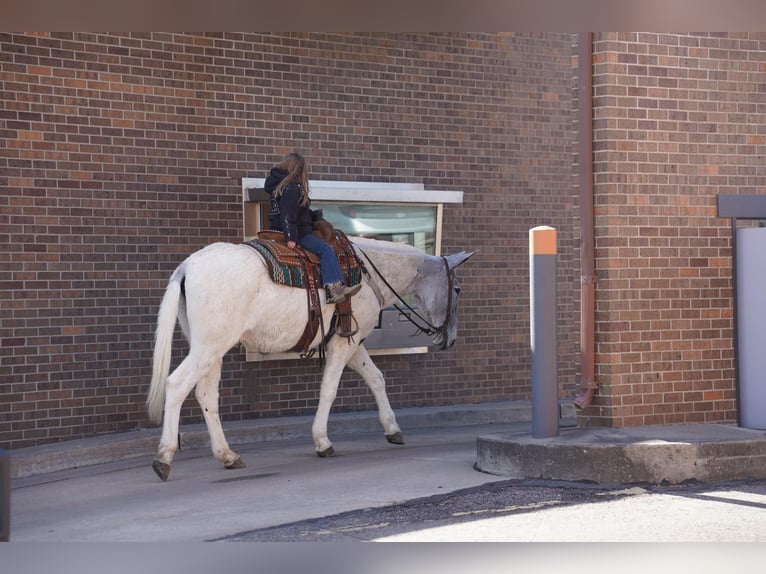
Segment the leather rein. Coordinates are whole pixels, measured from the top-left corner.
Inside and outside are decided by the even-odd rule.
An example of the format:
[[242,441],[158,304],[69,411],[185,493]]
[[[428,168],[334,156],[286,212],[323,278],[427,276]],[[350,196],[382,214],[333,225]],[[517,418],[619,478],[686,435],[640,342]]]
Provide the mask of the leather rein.
[[[393,305],[408,321],[416,327],[417,331],[416,333],[421,332],[429,336],[432,336],[445,331],[450,319],[452,310],[453,275],[450,271],[447,257],[441,256],[447,274],[448,290],[447,310],[444,322],[438,327],[435,326],[422,316],[401,297],[377,268],[372,260],[360,247],[354,246],[363,254],[374,270],[386,286],[406,308],[411,313],[406,313],[403,309],[396,304]],[[411,315],[415,315],[425,326],[416,322]],[[359,260],[360,265],[365,269],[364,262]]]

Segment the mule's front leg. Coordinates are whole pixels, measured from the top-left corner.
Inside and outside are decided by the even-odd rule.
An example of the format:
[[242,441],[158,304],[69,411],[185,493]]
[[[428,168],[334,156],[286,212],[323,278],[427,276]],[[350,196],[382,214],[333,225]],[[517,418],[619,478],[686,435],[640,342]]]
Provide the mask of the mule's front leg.
[[[312,426],[312,434],[317,454],[321,457],[329,457],[335,454],[332,444],[327,435],[327,425],[331,408],[336,396],[340,378],[348,356],[348,349],[338,349],[338,336],[332,338],[328,347],[327,358],[323,374],[318,405]],[[346,339],[342,339],[342,345],[348,346]]]

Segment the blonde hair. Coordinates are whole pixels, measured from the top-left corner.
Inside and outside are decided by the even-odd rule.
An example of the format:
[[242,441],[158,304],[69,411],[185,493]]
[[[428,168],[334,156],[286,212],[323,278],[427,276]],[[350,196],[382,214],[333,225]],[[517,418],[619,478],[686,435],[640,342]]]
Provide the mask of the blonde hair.
[[294,152],[287,155],[283,161],[276,167],[281,171],[285,172],[288,174],[276,187],[274,193],[274,197],[280,197],[284,186],[290,183],[298,183],[301,192],[300,205],[306,207],[309,203],[309,187],[306,162],[302,155]]

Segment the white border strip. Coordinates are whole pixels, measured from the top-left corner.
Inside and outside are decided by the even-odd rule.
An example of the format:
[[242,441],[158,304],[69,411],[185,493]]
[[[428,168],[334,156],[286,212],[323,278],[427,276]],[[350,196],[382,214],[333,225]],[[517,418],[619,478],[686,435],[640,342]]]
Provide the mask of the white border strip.
[[[311,198],[318,201],[323,201],[405,203],[419,203],[434,204],[445,203],[458,204],[463,202],[463,191],[431,190],[425,190],[423,184],[406,183],[351,182],[347,181],[310,180]],[[242,178],[243,199],[247,200],[247,189],[263,188],[265,178]]]

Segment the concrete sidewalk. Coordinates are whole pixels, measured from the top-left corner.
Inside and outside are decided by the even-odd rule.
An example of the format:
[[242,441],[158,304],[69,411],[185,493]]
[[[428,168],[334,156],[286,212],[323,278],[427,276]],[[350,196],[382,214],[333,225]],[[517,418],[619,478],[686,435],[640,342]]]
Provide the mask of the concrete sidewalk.
[[366,508],[377,508],[504,480],[475,470],[476,436],[497,431],[529,427],[530,406],[522,403],[500,403],[442,408],[400,409],[397,414],[406,445],[390,445],[385,439],[375,412],[331,415],[329,428],[337,455],[332,458],[317,458],[310,435],[312,417],[266,420],[226,426],[229,439],[248,467],[226,471],[206,447],[206,432],[199,428],[183,428],[183,450],[176,455],[168,482],[160,482],[150,466],[157,444],[155,431],[94,439],[11,452],[13,468],[10,542],[191,542],[220,539],[241,532]]
[[[162,429],[156,428],[50,444],[11,451],[11,478],[20,478],[95,465],[104,464],[155,455]],[[446,406],[405,408],[396,410],[397,421],[406,435],[408,430],[428,428],[447,428],[474,425],[498,425],[531,421],[531,404],[527,401],[506,401],[500,402]],[[286,439],[305,439],[311,446],[311,426],[314,416],[293,416],[224,423],[224,431],[231,447]],[[382,432],[376,410],[362,412],[332,413],[328,423],[329,437]],[[205,424],[180,426],[180,451],[209,448],[209,438]],[[571,402],[562,405],[562,425],[575,426],[575,408]]]

